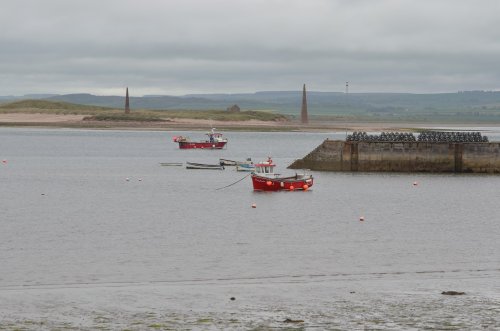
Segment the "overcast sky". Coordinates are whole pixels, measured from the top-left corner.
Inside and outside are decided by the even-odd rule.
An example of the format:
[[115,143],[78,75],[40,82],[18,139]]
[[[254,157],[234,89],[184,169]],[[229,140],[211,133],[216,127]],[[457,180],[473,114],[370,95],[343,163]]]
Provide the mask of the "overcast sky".
[[268,90],[300,90],[304,82],[310,90],[343,92],[349,80],[349,92],[400,92],[421,93],[454,92],[460,90],[500,90],[500,0],[180,0],[0,0],[0,95],[21,95],[31,93],[84,93],[122,95],[125,86],[129,86],[131,95],[158,94],[178,95],[192,93],[232,93]]

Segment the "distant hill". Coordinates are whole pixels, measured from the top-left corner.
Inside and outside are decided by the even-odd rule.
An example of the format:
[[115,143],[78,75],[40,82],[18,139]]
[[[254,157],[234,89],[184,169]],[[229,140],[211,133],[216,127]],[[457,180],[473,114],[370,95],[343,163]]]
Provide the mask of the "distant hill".
[[[178,96],[154,96],[130,97],[130,102],[131,108],[140,109],[166,109],[211,110],[215,109],[224,110],[228,107],[236,103],[243,109],[247,110],[260,109],[273,109],[278,111],[287,109],[279,104],[253,97],[253,94],[243,95],[239,95],[210,95],[198,96],[194,95]],[[125,98],[121,96],[99,96],[88,94],[69,94],[50,97],[48,100],[55,100],[82,104],[104,106],[118,108],[124,108]]]
[[[331,116],[344,119],[405,120],[431,121],[457,119],[467,121],[500,121],[500,92],[494,91],[469,91],[453,93],[425,94],[397,93],[355,93],[323,92],[309,91],[307,95],[308,99],[308,112],[311,117]],[[223,94],[191,94],[183,96],[152,95],[140,97],[130,97],[131,109],[162,110],[223,110],[232,105],[236,104],[243,110],[266,110],[278,113],[296,116],[300,114],[302,91],[264,91],[253,93]],[[120,109],[124,107],[125,100],[124,96],[98,96],[90,94],[45,95],[39,99]],[[5,102],[10,97],[0,97],[0,101]]]
[[0,102],[8,102],[16,100],[33,99],[41,99],[48,98],[53,96],[57,96],[57,94],[25,94],[27,95],[19,96],[0,96]]

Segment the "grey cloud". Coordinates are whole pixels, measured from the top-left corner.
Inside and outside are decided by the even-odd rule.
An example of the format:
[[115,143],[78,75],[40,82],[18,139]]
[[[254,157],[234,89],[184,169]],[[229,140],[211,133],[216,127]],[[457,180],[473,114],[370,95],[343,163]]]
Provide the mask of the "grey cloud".
[[171,94],[198,92],[249,92],[266,89],[279,90],[299,89],[304,81],[317,90],[341,91],[346,80],[352,81],[353,91],[440,92],[462,89],[496,89],[500,87],[500,72],[496,69],[500,51],[500,30],[496,28],[497,14],[500,10],[500,2],[492,0],[478,2],[449,0],[421,1],[402,0],[398,1],[260,0],[255,1],[233,0],[206,1],[116,0],[99,1],[95,0],[6,0],[0,6],[0,95],[39,92],[88,92],[100,94],[123,85],[137,85],[137,91]]

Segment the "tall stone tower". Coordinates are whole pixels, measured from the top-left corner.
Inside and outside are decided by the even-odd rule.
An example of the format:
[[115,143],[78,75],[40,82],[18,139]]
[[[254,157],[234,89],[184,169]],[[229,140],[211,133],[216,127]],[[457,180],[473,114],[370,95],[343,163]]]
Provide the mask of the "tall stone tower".
[[125,112],[126,114],[130,113],[129,95],[128,88],[128,86],[126,89],[126,93],[125,108]]
[[301,122],[304,124],[308,124],[308,117],[307,106],[306,91],[306,87],[304,83],[303,88],[302,104],[301,113]]

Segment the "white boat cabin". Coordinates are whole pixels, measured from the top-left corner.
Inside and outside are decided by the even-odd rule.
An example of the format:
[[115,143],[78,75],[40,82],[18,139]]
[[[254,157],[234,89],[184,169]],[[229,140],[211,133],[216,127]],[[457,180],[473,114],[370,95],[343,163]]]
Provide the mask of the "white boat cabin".
[[209,141],[212,142],[227,142],[227,138],[223,138],[223,134],[221,133],[215,132],[215,128],[213,128],[210,130],[212,131],[205,134],[209,137]]
[[271,158],[269,157],[267,161],[262,162],[255,164],[255,173],[260,175],[263,176],[274,176],[274,167],[276,166],[273,162]]

